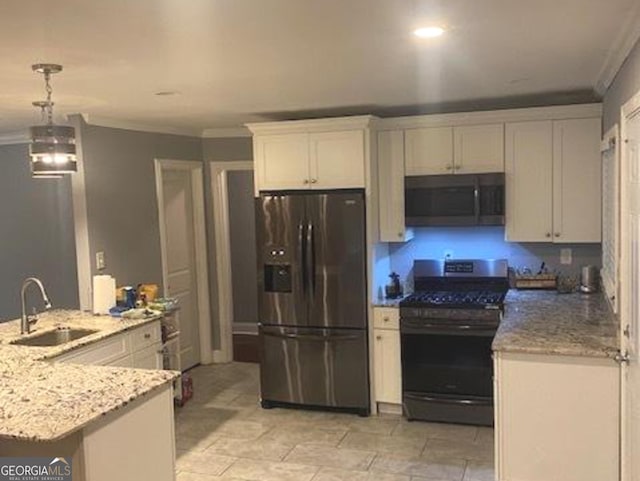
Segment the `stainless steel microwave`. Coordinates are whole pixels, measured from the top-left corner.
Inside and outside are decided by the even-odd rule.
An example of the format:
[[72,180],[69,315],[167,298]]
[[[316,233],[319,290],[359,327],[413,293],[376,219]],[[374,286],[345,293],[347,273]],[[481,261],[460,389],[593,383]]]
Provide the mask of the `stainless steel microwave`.
[[503,173],[490,173],[488,174],[470,174],[411,176],[405,178],[405,222],[407,226],[466,226],[481,225],[488,226],[505,225],[505,177]]

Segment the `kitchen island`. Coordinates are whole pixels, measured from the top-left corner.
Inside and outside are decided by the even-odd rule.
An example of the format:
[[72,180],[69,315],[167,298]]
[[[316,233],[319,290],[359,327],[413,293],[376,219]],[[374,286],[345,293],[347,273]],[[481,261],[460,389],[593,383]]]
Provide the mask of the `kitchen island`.
[[505,315],[493,342],[494,365],[496,455],[496,480],[501,481],[523,480],[530,481],[612,481],[617,480],[619,464],[619,366],[615,360],[619,344],[617,320],[602,294],[559,294],[547,291],[510,291],[505,301]]
[[[130,343],[126,335],[141,332],[158,323],[161,316],[156,315],[137,320],[121,320],[103,316],[94,316],[76,311],[54,311],[42,315],[33,334],[21,337],[18,320],[0,324],[0,455],[7,456],[65,457],[72,460],[73,480],[142,479],[174,480],[173,404],[172,383],[180,374],[176,372],[118,367],[74,364],[72,357],[66,362],[56,362],[77,351],[90,351],[92,345],[101,346],[108,341]],[[92,333],[78,339],[55,346],[40,347],[11,344],[61,328],[84,329]]]

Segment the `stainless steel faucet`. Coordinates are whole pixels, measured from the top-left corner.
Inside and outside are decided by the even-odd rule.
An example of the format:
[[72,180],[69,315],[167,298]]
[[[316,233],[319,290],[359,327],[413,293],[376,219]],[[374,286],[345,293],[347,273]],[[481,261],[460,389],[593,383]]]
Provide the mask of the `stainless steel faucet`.
[[26,313],[26,290],[30,284],[34,284],[38,286],[44,302],[45,309],[49,309],[52,307],[46,292],[42,283],[38,278],[30,277],[23,282],[21,290],[21,304],[22,308],[21,329],[21,334],[30,334],[31,325],[38,321],[35,315],[35,308],[34,311],[34,315],[31,316]]

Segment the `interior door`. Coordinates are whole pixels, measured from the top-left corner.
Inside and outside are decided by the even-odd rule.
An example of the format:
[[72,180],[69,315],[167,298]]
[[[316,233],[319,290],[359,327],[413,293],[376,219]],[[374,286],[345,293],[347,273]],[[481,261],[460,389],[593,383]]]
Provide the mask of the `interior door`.
[[624,147],[626,152],[622,178],[623,189],[622,232],[622,274],[621,345],[621,351],[627,354],[629,361],[622,364],[622,481],[640,481],[640,475],[640,412],[640,369],[638,348],[640,344],[639,318],[640,314],[640,109],[628,122]]
[[305,195],[262,194],[256,201],[256,234],[258,265],[258,321],[264,325],[307,326],[307,307],[306,292],[308,279],[305,275],[303,260],[305,254],[303,250],[306,232],[305,213]]
[[307,203],[306,208],[307,220],[306,243],[308,265],[306,269],[309,275],[308,288],[309,326],[317,327],[366,328],[366,300],[364,198],[361,192],[334,192],[329,194],[310,195],[306,197]]
[[166,288],[168,296],[178,298],[180,307],[180,338],[182,369],[185,370],[200,363],[200,343],[195,254],[195,238],[192,185],[190,171],[184,170],[163,170],[163,184],[164,218],[166,238],[167,274],[168,284]]

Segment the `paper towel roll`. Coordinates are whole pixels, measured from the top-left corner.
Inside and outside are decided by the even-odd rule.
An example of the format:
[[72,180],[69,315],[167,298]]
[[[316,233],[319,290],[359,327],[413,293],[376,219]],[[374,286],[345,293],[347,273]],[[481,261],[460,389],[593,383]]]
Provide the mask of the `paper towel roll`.
[[93,277],[93,314],[109,314],[109,309],[116,305],[116,281],[111,275],[97,275]]

